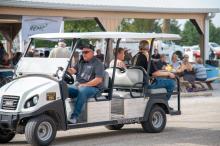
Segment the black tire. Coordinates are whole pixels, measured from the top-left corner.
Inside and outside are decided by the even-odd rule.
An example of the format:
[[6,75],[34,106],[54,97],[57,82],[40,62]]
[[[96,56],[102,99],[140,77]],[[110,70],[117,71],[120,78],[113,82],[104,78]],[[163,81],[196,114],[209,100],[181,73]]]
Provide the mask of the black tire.
[[119,124],[115,125],[111,125],[105,126],[107,129],[112,130],[121,130],[124,125],[125,124]]
[[0,142],[1,144],[6,143],[7,143],[13,139],[15,135],[15,133],[13,132],[3,132],[0,128]]
[[[34,146],[47,146],[53,141],[56,136],[57,130],[56,124],[52,118],[46,115],[41,115],[41,116],[33,118],[34,119],[29,120],[25,128],[25,136],[28,143]],[[46,131],[48,132],[45,132]]]
[[165,129],[167,119],[166,118],[166,114],[164,110],[164,109],[159,106],[154,106],[151,110],[149,114],[148,120],[141,123],[142,127],[145,132],[152,133],[158,133],[164,130],[164,127]]

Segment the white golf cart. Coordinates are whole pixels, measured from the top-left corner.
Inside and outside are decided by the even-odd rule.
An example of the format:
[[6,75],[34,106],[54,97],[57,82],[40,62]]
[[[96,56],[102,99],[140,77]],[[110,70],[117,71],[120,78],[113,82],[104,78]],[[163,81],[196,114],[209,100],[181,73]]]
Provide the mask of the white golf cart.
[[[74,108],[74,99],[70,99],[68,93],[68,86],[74,83],[74,79],[66,70],[71,64],[71,59],[74,53],[79,46],[79,42],[84,39],[95,40],[102,39],[106,39],[106,50],[109,50],[111,41],[116,41],[116,50],[120,45],[120,40],[138,40],[151,39],[150,57],[152,53],[153,43],[155,39],[172,40],[177,40],[181,38],[178,35],[170,34],[140,33],[112,32],[92,32],[90,33],[63,33],[41,34],[32,36],[30,44],[24,55],[20,61],[15,72],[15,76],[13,80],[0,88],[0,143],[6,143],[13,139],[16,133],[25,135],[29,144],[42,146],[49,145],[54,139],[58,130],[66,130],[78,128],[98,126],[102,125],[111,130],[120,130],[124,124],[132,124],[136,123],[141,124],[145,132],[160,132],[166,127],[166,114],[177,115],[181,114],[180,107],[180,98],[179,81],[177,78],[177,90],[172,94],[177,95],[177,105],[176,110],[170,110],[168,102],[165,98],[167,93],[165,89],[148,89],[147,87],[150,82],[149,72],[150,66],[147,71],[140,67],[128,67],[125,71],[116,67],[110,68],[106,68],[104,82],[104,89],[93,98],[91,98],[87,101],[80,118],[77,124],[69,124],[68,119]],[[72,52],[70,58],[55,58],[29,57],[31,44],[36,40],[51,41],[53,42],[59,39],[72,41]],[[116,59],[113,65],[116,66]],[[149,61],[148,67],[151,61]]]

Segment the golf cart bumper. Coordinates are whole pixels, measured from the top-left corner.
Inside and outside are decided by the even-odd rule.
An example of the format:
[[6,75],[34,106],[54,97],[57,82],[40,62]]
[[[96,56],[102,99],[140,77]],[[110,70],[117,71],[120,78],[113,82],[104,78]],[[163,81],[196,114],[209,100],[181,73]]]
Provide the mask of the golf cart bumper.
[[6,129],[10,130],[15,131],[18,124],[19,119],[19,115],[15,113],[0,112],[0,129]]
[[39,109],[35,111],[28,113],[9,112],[6,112],[0,111],[0,129],[6,129],[10,130],[17,131],[18,126],[23,123],[25,124],[25,122],[34,117],[38,116],[42,114],[47,114],[58,121],[59,119],[58,129],[61,129],[66,130],[66,122],[65,113],[62,100],[60,99],[48,104],[43,106]]

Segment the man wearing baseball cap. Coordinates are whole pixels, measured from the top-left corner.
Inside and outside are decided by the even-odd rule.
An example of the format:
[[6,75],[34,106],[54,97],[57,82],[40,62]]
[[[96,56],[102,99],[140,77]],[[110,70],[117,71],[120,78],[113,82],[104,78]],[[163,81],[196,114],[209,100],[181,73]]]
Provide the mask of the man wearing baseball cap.
[[69,87],[69,93],[70,97],[75,98],[76,98],[76,100],[74,108],[74,112],[73,112],[69,121],[70,122],[74,124],[76,123],[79,116],[81,112],[83,106],[86,102],[88,98],[92,97],[97,93],[103,88],[104,68],[104,66],[99,59],[97,59],[94,55],[94,46],[93,46],[89,44],[81,47],[82,49],[82,59],[73,67],[68,69],[68,72],[72,74],[76,74],[76,80],[79,84],[76,86]]

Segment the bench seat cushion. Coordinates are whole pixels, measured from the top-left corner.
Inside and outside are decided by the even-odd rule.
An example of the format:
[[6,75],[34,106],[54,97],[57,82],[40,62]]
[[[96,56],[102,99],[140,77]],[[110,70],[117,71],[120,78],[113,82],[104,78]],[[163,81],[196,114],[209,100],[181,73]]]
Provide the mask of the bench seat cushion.
[[156,89],[148,89],[148,93],[152,94],[156,94],[167,93],[167,90],[164,88],[160,88]]

